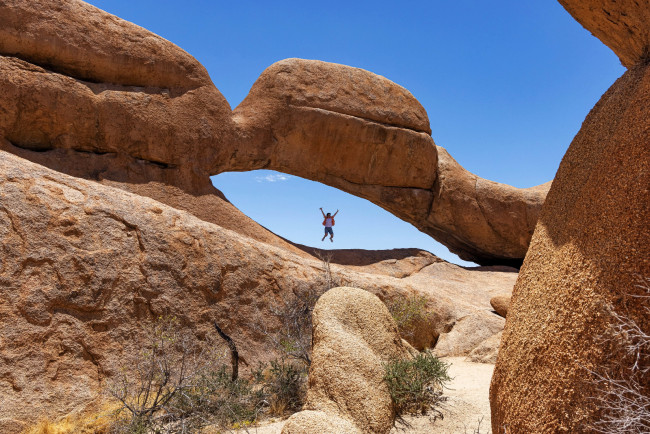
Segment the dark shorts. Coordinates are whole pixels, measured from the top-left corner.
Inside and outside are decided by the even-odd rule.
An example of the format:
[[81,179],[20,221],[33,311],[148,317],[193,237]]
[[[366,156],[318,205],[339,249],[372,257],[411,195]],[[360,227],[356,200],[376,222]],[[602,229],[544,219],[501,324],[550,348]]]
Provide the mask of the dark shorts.
[[333,236],[333,231],[332,227],[326,227],[324,228],[325,230],[325,235],[329,234],[328,233],[332,236]]

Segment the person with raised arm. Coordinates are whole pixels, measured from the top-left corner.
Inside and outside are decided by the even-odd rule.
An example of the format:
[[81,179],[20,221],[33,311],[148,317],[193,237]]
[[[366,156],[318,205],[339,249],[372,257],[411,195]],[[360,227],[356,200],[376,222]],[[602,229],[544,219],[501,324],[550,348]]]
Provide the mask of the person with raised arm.
[[321,241],[323,241],[327,236],[329,232],[330,236],[330,241],[333,242],[333,238],[334,234],[332,229],[335,223],[334,217],[338,214],[339,210],[337,210],[332,216],[329,212],[326,214],[324,213],[322,207],[320,209],[324,219],[322,224],[325,228],[325,233]]

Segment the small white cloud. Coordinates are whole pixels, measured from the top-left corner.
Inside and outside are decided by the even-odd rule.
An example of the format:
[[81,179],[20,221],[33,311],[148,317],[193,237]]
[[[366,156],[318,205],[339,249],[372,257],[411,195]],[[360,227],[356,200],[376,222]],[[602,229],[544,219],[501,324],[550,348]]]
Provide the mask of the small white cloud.
[[256,177],[257,182],[270,182],[285,181],[289,179],[290,178],[286,175],[280,174],[268,174],[270,175]]

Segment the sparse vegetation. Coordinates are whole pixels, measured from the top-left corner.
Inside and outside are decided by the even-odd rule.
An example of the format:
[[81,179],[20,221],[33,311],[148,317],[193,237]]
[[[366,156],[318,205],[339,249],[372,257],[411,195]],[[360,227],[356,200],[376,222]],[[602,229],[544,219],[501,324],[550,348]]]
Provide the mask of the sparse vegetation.
[[174,412],[169,409],[174,406],[172,399],[193,386],[202,369],[203,351],[193,344],[188,334],[183,333],[175,317],[160,317],[145,329],[146,341],[144,348],[129,367],[124,367],[109,388],[109,393],[122,404],[124,413],[129,417],[121,417],[119,425],[123,431],[134,433],[154,431],[175,419]]
[[322,261],[323,269],[324,288],[323,292],[335,287],[341,286],[341,279],[340,279],[332,273],[331,268],[332,252],[318,252],[317,250],[316,255]]
[[[650,398],[644,390],[647,386],[650,373],[650,333],[646,330],[636,321],[628,315],[616,311],[610,306],[606,310],[613,320],[613,325],[609,332],[603,336],[605,343],[611,345],[627,355],[626,360],[613,368],[614,374],[595,372],[591,372],[599,394],[593,398],[603,413],[602,418],[594,423],[590,428],[599,433],[627,434],[646,433],[650,432]],[[644,277],[638,287],[643,290],[645,294],[628,296],[636,303],[645,303],[641,312],[650,318],[650,278]]]
[[304,365],[297,364],[281,359],[270,362],[269,376],[264,383],[266,392],[269,400],[269,414],[281,416],[288,412],[292,413],[300,410],[304,402],[306,394],[306,384],[307,370]]
[[[196,432],[208,426],[221,430],[239,429],[255,424],[260,418],[269,415],[280,415],[298,410],[304,402],[306,370],[304,365],[283,359],[272,361],[269,366],[260,365],[247,379],[236,375],[236,362],[225,363],[225,357],[204,351],[191,341],[174,318],[160,317],[147,330],[148,341],[138,358],[113,381],[108,393],[122,405],[114,414],[109,433],[185,433]],[[231,340],[231,358],[235,359],[236,351]]]
[[331,255],[320,255],[323,265],[322,283],[293,291],[293,295],[270,309],[279,322],[280,328],[272,331],[260,326],[260,330],[283,356],[266,366],[261,366],[248,378],[239,378],[237,373],[238,357],[233,342],[215,325],[218,334],[229,344],[232,372],[228,372],[223,358],[213,353],[208,354],[183,332],[174,318],[160,317],[147,332],[147,344],[136,361],[119,375],[110,388],[110,394],[122,404],[111,432],[135,433],[154,432],[177,433],[194,432],[206,426],[213,426],[224,430],[242,428],[255,424],[260,417],[298,411],[304,403],[308,368],[311,361],[312,311],[321,294],[339,284],[330,269]]
[[409,360],[395,360],[385,365],[385,373],[384,380],[388,386],[398,420],[403,420],[402,416],[409,414],[431,414],[434,418],[443,416],[438,409],[439,404],[444,401],[442,390],[444,386],[451,379],[448,375],[448,365],[428,352],[424,352]]
[[41,419],[36,425],[26,428],[22,434],[108,434],[115,420],[115,412],[118,408],[117,404],[107,404],[100,408],[96,408],[85,412],[72,414],[56,420],[52,420],[45,418]]
[[331,253],[321,253],[314,253],[321,259],[323,268],[322,281],[311,286],[295,289],[292,296],[282,301],[279,305],[270,307],[272,314],[278,319],[280,326],[278,330],[273,331],[262,325],[257,327],[263,333],[276,349],[282,352],[288,358],[303,363],[308,367],[311,363],[312,314],[316,303],[322,294],[332,288],[340,285],[339,279],[332,273],[330,265],[332,257]]
[[260,329],[275,348],[283,353],[290,359],[303,363],[308,367],[311,363],[312,313],[317,300],[324,291],[310,287],[294,291],[291,297],[282,301],[279,305],[270,307],[271,312],[278,320],[280,324],[279,330],[272,332],[262,325]]
[[[484,418],[483,417],[479,417],[477,421],[477,427],[472,430],[472,434],[482,434],[481,431],[481,425],[483,421]],[[467,434],[467,427],[465,427],[465,434]],[[489,432],[487,433],[489,434]]]
[[427,298],[423,295],[414,295],[410,296],[399,296],[386,302],[386,305],[397,325],[401,336],[408,340],[413,337],[416,324],[421,321],[425,320],[429,314],[426,309],[427,303]]
[[113,400],[112,409],[87,417],[92,423],[68,417],[57,422],[43,420],[26,432],[30,434],[65,434],[75,432],[127,434],[152,433],[184,433],[197,432],[207,427],[216,428],[219,432],[248,428],[266,416],[281,416],[300,410],[305,400],[307,374],[311,359],[312,313],[317,300],[327,290],[339,284],[330,269],[331,255],[322,255],[323,271],[322,281],[312,287],[294,290],[293,295],[270,310],[279,319],[280,327],[273,332],[262,330],[282,356],[266,365],[261,364],[244,379],[238,375],[238,356],[234,342],[215,324],[216,331],[228,345],[231,356],[228,361],[222,347],[213,342],[201,346],[175,317],[161,316],[144,328],[145,341],[142,350],[133,360],[129,360],[108,385],[107,392]]

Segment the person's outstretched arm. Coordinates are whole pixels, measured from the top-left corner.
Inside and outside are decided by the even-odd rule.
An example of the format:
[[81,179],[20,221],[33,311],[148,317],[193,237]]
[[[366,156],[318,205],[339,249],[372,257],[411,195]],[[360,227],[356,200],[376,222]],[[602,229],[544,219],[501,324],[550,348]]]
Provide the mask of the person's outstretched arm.
[[339,210],[337,209],[338,210],[334,213],[333,217],[334,217],[338,214]]
[[326,217],[325,213],[323,211],[322,206],[320,209],[322,214],[324,218]]

